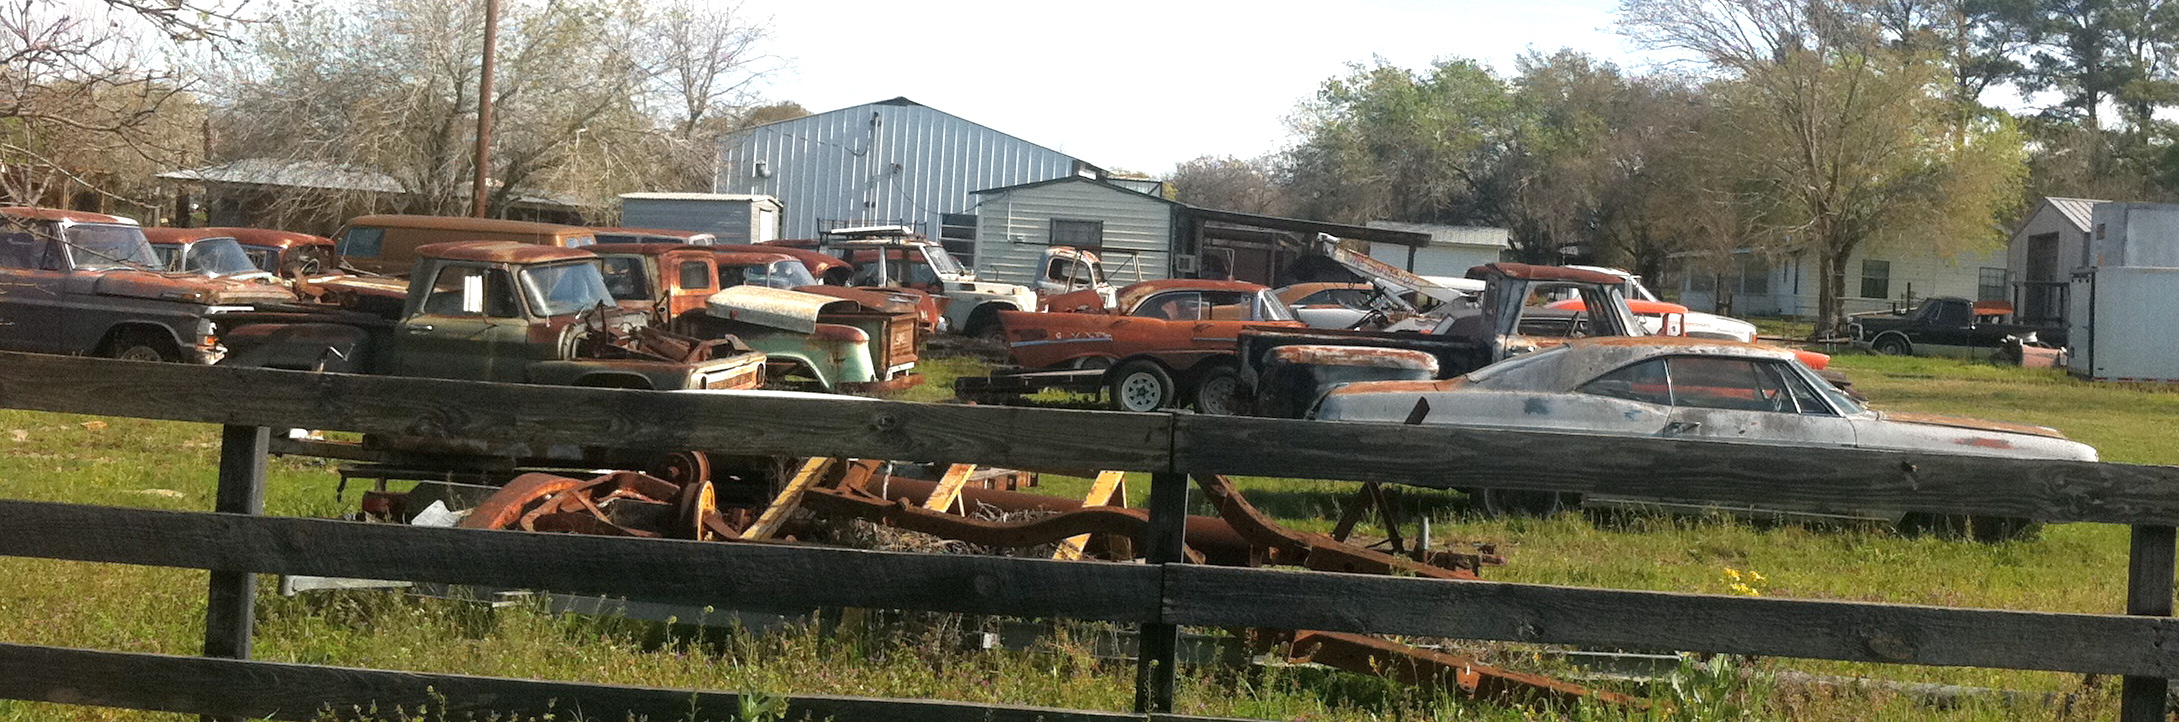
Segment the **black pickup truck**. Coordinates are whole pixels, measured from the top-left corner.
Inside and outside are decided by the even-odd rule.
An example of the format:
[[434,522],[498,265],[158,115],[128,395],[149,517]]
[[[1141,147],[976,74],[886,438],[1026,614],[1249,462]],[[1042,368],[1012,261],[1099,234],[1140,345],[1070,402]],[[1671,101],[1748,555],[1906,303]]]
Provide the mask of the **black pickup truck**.
[[2007,337],[2015,337],[2027,344],[2063,348],[2068,340],[2064,326],[2039,326],[2007,322],[2012,309],[2003,304],[1980,304],[1961,297],[1929,297],[1911,310],[1895,313],[1857,314],[1851,317],[1849,325],[1855,345],[1886,354],[1909,355],[1940,355],[1976,358],[1988,357],[2007,347]]

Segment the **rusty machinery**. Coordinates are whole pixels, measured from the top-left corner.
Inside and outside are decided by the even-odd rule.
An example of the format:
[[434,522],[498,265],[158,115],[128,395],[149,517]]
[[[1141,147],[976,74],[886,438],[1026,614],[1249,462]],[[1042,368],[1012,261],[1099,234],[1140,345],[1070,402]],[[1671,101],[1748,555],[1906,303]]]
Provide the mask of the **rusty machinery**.
[[[586,481],[547,473],[524,474],[483,500],[458,523],[462,527],[726,541],[776,540],[807,530],[792,515],[797,508],[826,519],[857,519],[979,546],[1019,549],[1053,545],[1055,559],[1134,560],[1150,526],[1147,510],[1126,507],[1123,474],[1101,473],[1082,501],[1009,490],[1020,485],[1018,473],[954,465],[937,481],[896,474],[885,461],[815,458],[807,460],[763,509],[726,507],[711,481],[677,484],[634,472],[612,472]],[[1334,534],[1295,531],[1281,526],[1260,512],[1224,476],[1200,475],[1193,478],[1219,515],[1187,518],[1187,556],[1192,563],[1237,566],[1292,565],[1322,571],[1476,580],[1483,566],[1502,563],[1487,545],[1463,552],[1406,545],[1396,531],[1399,523],[1381,488],[1368,484],[1346,509]],[[1465,656],[1365,635],[1307,630],[1255,630],[1244,635],[1261,651],[1359,673],[1385,676],[1411,684],[1440,687],[1464,697],[1504,703],[1565,703],[1582,699],[1616,705],[1641,705],[1640,700],[1543,676],[1502,669]],[[1346,541],[1357,520],[1372,506],[1383,515],[1391,551],[1382,551]],[[367,510],[401,516],[402,494],[379,491],[366,498]]]

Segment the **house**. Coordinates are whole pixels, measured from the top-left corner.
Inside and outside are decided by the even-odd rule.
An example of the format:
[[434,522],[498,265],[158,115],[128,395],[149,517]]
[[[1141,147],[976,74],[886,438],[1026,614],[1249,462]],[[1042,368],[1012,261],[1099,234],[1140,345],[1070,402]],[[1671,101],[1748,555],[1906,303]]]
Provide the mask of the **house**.
[[2006,270],[2013,282],[2010,298],[2019,320],[2025,323],[2063,323],[2066,318],[2068,286],[2072,268],[2094,265],[2091,256],[2093,218],[2096,207],[2110,201],[2046,196],[2013,232],[2008,244]]
[[1420,248],[1431,239],[1422,233],[1233,212],[1192,206],[1164,198],[1160,183],[1068,177],[974,191],[977,202],[964,213],[975,220],[965,248],[948,250],[988,280],[1032,284],[1045,246],[1066,245],[1098,252],[1115,284],[1174,277],[1232,278],[1274,286],[1309,280],[1353,280],[1346,270],[1309,263],[1308,244],[1320,233],[1404,248]]
[[[1910,307],[1920,299],[1932,296],[1957,296],[1981,300],[2007,300],[2010,296],[2005,248],[1973,249],[1944,254],[1900,245],[1863,247],[1847,257],[1841,306],[1846,314]],[[1814,251],[1767,252],[1742,248],[1725,257],[1695,253],[1675,254],[1672,273],[1679,278],[1679,303],[1693,309],[1740,316],[1814,317],[1818,315],[1821,265]]]
[[780,232],[784,238],[814,238],[820,231],[847,226],[902,224],[944,242],[956,253],[967,249],[978,222],[970,210],[976,203],[972,191],[1078,176],[1103,177],[1106,171],[1085,161],[901,97],[760,125],[723,137],[713,191],[723,194],[771,196],[783,206]]
[[[1372,220],[1367,225],[1372,228],[1428,234],[1428,246],[1412,249],[1412,260],[1406,269],[1419,275],[1461,277],[1472,267],[1502,261],[1511,247],[1509,230],[1504,228]],[[1400,254],[1407,253],[1410,248],[1393,244],[1371,244],[1369,254],[1394,265],[1401,265]]]

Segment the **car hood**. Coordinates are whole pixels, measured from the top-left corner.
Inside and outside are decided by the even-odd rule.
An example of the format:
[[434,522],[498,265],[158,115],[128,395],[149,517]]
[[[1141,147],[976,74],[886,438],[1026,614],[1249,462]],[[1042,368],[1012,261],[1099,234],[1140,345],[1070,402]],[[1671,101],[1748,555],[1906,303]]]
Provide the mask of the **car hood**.
[[2059,439],[2067,438],[2055,428],[2040,426],[1945,415],[1890,411],[1878,411],[1879,416],[1886,421],[2030,435]]
[[93,287],[98,295],[139,298],[216,305],[237,305],[293,302],[295,295],[280,285],[231,278],[211,277],[195,274],[168,274],[143,271],[117,270],[101,274]]

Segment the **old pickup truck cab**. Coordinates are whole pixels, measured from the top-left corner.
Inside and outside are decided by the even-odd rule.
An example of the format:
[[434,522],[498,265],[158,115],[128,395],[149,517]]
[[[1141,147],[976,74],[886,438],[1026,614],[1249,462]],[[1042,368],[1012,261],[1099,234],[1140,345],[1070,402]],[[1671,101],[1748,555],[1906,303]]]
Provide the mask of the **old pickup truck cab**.
[[980,281],[974,272],[960,265],[941,245],[899,226],[875,226],[829,230],[819,244],[823,251],[847,261],[855,269],[846,286],[875,288],[900,287],[924,292],[943,299],[943,329],[975,336],[995,336],[998,332],[998,313],[1005,311],[1032,311],[1041,307],[1035,291],[1023,285]]
[[1983,304],[1958,297],[1929,297],[1907,312],[1855,314],[1850,319],[1849,327],[1856,345],[1886,354],[1913,355],[1942,355],[1973,358],[1990,356],[2008,346],[2007,337],[2014,337],[2031,344],[2065,347],[2068,333],[2063,326],[2035,326],[2008,322],[2012,309],[2002,302]]
[[[794,290],[815,284],[802,265],[781,254],[723,253],[706,246],[653,243],[611,243],[589,247],[602,261],[608,289],[623,308],[644,313],[662,327],[697,338],[734,338],[767,355],[773,381],[828,391],[860,391],[913,384],[915,321],[912,313],[900,314],[891,327],[852,300]],[[874,335],[855,323],[870,325],[884,335]]]
[[280,285],[188,272],[167,272],[138,225],[132,220],[100,214],[40,208],[0,207],[0,283],[8,287],[0,296],[0,348],[51,353],[90,354],[129,359],[215,363],[227,353],[220,336],[226,315],[295,302],[295,295]]
[[368,313],[339,313],[238,327],[229,333],[233,365],[506,382],[669,390],[755,388],[764,378],[764,355],[722,341],[699,341],[650,327],[643,314],[621,311],[608,290],[597,257],[587,251],[500,241],[433,243],[416,249],[417,261],[400,316],[390,321]]

